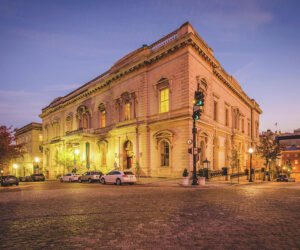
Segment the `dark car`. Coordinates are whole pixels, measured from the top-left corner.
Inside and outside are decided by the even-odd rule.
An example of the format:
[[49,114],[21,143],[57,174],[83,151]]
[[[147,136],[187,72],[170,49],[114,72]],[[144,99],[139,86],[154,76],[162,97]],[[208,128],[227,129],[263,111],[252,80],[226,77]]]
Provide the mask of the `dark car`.
[[278,182],[288,182],[289,180],[287,176],[288,175],[279,175],[276,180]]
[[45,181],[45,176],[42,174],[35,174],[31,175],[32,182],[33,181]]
[[14,185],[18,186],[19,185],[19,181],[17,177],[10,175],[6,176],[4,176],[0,177],[0,182],[1,186],[5,186]]

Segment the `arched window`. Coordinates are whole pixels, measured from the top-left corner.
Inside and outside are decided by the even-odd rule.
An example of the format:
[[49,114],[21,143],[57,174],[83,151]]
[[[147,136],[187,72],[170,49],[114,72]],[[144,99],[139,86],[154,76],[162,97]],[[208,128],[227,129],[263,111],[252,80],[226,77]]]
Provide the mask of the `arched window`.
[[104,103],[100,103],[98,107],[99,113],[99,127],[102,128],[106,127],[106,109]]
[[170,145],[168,141],[164,140],[163,139],[160,143],[160,150],[161,162],[161,166],[164,167],[168,167],[170,163]]
[[82,128],[84,129],[88,128],[88,116],[86,113],[82,115]]
[[131,106],[129,102],[125,103],[124,118],[124,120],[130,120],[131,118],[130,114],[131,112]]
[[87,107],[82,105],[78,107],[76,116],[78,120],[78,125],[79,129],[83,128],[84,129],[89,128],[90,116],[90,114],[87,108]]
[[67,132],[72,131],[72,122],[73,118],[72,120],[72,115],[68,115],[66,119],[66,130]]

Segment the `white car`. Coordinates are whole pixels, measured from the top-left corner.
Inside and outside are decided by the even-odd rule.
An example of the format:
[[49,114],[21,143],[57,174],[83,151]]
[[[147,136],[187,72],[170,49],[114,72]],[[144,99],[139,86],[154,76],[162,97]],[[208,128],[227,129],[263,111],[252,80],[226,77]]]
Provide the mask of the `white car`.
[[132,172],[128,171],[118,171],[114,170],[112,171],[111,171],[107,174],[102,176],[100,180],[100,181],[102,184],[111,183],[118,185],[120,185],[124,183],[133,184],[137,181],[136,177]]
[[78,181],[78,179],[80,175],[72,173],[69,173],[65,175],[61,177],[60,176],[60,181],[63,182],[73,182]]

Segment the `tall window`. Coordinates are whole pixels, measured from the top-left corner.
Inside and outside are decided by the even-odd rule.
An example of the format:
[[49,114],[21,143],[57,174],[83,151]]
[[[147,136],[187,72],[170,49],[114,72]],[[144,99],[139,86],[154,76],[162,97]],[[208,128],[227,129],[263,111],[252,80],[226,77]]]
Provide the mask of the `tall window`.
[[242,128],[242,133],[246,132],[245,131],[244,126],[244,119],[241,120],[242,126],[241,124]]
[[130,114],[131,110],[131,106],[129,102],[128,101],[125,105],[125,107],[124,120],[130,120],[131,119]]
[[67,132],[72,130],[72,117],[70,116],[69,115],[66,119],[66,130]]
[[228,126],[229,126],[229,111],[227,107],[225,110],[225,125]]
[[102,128],[106,127],[106,111],[104,110],[100,112],[100,127]]
[[169,166],[169,161],[170,151],[170,147],[168,142],[167,141],[163,141],[160,143],[160,147],[161,161],[161,166]]
[[88,118],[87,114],[83,114],[82,117],[82,128],[84,129],[88,128]]
[[167,112],[169,111],[169,88],[165,88],[161,90],[160,91],[160,113]]
[[218,117],[218,102],[216,101],[214,101],[214,120],[217,121]]
[[250,136],[250,122],[248,122],[248,136]]

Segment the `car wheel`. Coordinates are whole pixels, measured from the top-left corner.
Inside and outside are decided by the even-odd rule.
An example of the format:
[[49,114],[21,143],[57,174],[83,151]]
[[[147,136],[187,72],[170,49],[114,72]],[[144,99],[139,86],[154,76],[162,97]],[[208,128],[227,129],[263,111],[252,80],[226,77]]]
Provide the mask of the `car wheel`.
[[106,184],[105,179],[103,178],[100,179],[101,184]]
[[79,178],[78,181],[80,183],[83,181]]
[[92,183],[92,179],[88,179],[88,182],[91,183]]
[[20,183],[16,183],[16,186],[20,185],[18,184]]
[[129,185],[133,185],[135,183],[129,183]]
[[118,179],[120,178],[116,179],[116,185],[120,186],[122,183],[120,179]]

